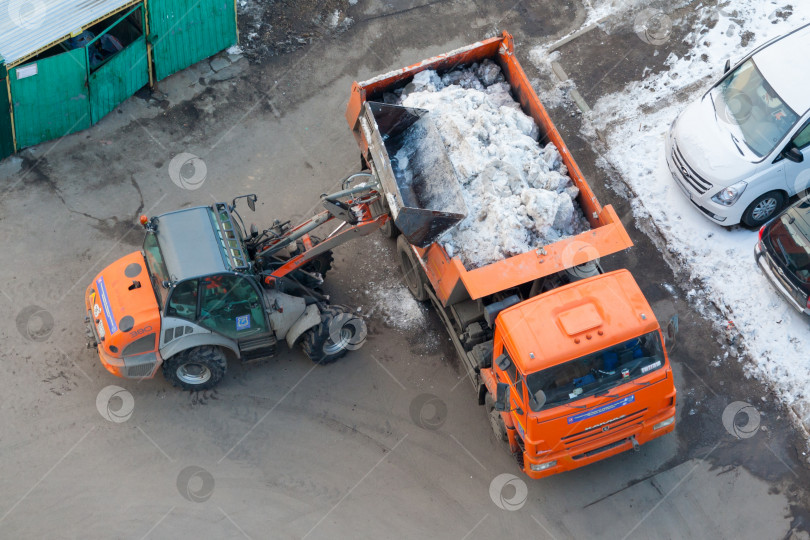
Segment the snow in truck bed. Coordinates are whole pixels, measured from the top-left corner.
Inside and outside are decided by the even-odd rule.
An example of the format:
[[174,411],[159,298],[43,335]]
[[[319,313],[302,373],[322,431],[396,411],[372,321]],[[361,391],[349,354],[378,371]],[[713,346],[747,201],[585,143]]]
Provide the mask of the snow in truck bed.
[[[421,71],[398,95],[384,95],[385,101],[428,110],[430,118],[435,124],[457,175],[468,216],[440,239],[450,256],[459,256],[467,268],[477,268],[587,230],[589,225],[575,200],[579,192],[568,175],[557,148],[549,142],[543,146],[538,142],[539,130],[531,117],[522,112],[498,66],[490,60],[466,68],[454,70],[441,77],[433,70]],[[394,158],[404,170],[415,152],[426,153],[436,150],[432,140],[415,137],[404,145]],[[437,193],[423,205],[438,210],[455,211]]]

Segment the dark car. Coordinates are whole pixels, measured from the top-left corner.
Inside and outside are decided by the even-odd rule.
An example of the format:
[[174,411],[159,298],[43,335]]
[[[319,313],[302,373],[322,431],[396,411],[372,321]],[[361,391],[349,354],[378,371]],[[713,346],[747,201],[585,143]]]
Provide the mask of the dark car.
[[755,257],[759,265],[774,285],[796,309],[803,313],[810,315],[810,197],[806,197],[792,205],[760,229],[759,240],[755,249]]

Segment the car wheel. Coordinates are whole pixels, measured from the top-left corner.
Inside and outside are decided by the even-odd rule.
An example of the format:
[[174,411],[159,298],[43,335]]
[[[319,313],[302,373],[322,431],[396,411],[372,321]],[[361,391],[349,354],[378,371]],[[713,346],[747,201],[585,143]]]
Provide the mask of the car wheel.
[[745,211],[742,217],[743,224],[753,228],[757,228],[764,224],[781,211],[785,204],[785,195],[777,191],[773,191],[762,195],[753,201]]

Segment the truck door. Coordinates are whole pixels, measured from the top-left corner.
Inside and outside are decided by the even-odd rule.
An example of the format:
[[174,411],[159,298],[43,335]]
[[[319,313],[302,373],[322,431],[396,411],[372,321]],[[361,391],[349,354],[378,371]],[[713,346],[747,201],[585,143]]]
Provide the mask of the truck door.
[[205,277],[200,283],[200,303],[198,324],[204,327],[238,341],[251,340],[271,333],[258,288],[248,277],[236,274],[223,274]]
[[526,419],[527,411],[525,395],[525,385],[523,376],[514,363],[510,361],[510,364],[506,371],[511,389],[510,396],[513,413],[513,417],[516,419],[515,426],[520,436],[521,440],[525,440]]

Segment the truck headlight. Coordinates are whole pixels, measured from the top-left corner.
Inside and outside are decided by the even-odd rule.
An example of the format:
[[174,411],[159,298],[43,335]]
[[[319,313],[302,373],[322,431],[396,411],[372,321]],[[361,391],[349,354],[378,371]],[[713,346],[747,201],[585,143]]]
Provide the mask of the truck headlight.
[[674,423],[675,419],[675,415],[671,417],[658,423],[657,423],[653,426],[653,430],[658,430],[662,428],[666,427]]
[[547,463],[531,464],[529,468],[533,471],[542,471],[552,467],[556,466],[557,463],[555,459],[555,461],[545,462]]
[[745,181],[741,181],[723,189],[713,196],[711,200],[719,204],[730,206],[737,202],[747,187],[747,183]]

